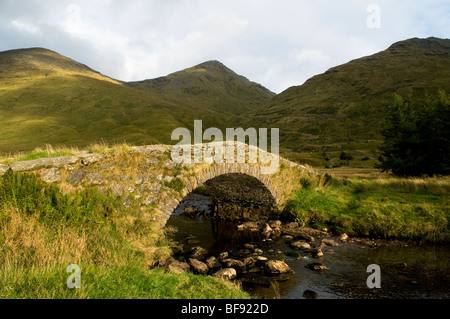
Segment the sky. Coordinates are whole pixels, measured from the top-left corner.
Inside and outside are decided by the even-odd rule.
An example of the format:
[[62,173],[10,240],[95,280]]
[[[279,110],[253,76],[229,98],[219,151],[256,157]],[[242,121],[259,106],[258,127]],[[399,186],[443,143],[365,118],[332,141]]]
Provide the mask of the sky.
[[450,38],[450,0],[444,0],[278,0],[108,0],[0,0],[0,51],[23,48],[38,47],[50,49],[84,64],[106,75],[122,81],[135,81],[160,77],[211,60],[218,60],[237,73],[278,93],[294,85],[300,85],[312,76],[323,73],[332,67],[385,50],[393,43],[415,37],[424,38],[429,37]]

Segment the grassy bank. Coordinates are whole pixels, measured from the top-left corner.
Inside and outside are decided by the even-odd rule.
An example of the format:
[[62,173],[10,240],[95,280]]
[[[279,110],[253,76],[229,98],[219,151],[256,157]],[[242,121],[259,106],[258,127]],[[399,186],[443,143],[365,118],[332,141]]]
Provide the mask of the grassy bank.
[[450,177],[430,178],[416,178],[412,179],[388,177],[368,178],[351,177],[345,178],[339,177],[333,179],[326,185],[317,186],[312,183],[305,183],[303,188],[295,192],[293,199],[288,203],[288,208],[297,220],[316,228],[327,228],[337,233],[345,233],[357,236],[367,236],[375,238],[391,239],[389,238],[419,240],[433,242],[450,242]]
[[[154,266],[168,258],[171,254],[170,245],[153,218],[153,211],[151,207],[147,211],[133,212],[122,205],[121,201],[106,195],[98,193],[95,189],[82,191],[75,194],[62,194],[56,186],[45,184],[32,175],[9,173],[0,179],[0,298],[245,298],[249,296],[230,283],[209,277],[190,274],[175,274]],[[81,266],[81,289],[69,289],[65,283],[69,275],[66,270],[71,263]]]

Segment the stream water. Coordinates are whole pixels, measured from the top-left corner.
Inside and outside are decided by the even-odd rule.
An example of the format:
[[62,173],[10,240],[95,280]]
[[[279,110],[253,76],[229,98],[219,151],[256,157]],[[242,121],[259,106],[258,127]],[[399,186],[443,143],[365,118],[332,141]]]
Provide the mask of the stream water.
[[[333,299],[354,298],[363,299],[376,298],[405,299],[450,298],[450,249],[446,246],[431,246],[383,247],[369,248],[359,244],[341,243],[339,247],[322,247],[324,257],[315,258],[301,252],[291,248],[282,237],[272,241],[264,241],[262,237],[237,230],[237,223],[221,222],[204,217],[190,218],[183,214],[185,207],[197,207],[199,211],[211,212],[211,201],[209,197],[197,194],[191,194],[181,203],[165,226],[178,229],[173,235],[175,241],[183,242],[190,247],[200,246],[207,250],[209,256],[216,256],[225,251],[235,258],[242,258],[245,244],[254,246],[262,256],[272,259],[284,260],[293,271],[289,275],[267,276],[263,273],[253,272],[242,274],[238,278],[242,283],[242,287],[256,298],[300,299],[306,297],[305,291],[313,291],[315,296],[322,299]],[[381,289],[369,289],[366,282],[369,275],[366,268],[373,263],[379,265],[381,270]],[[304,266],[318,261],[329,269],[320,272],[312,271]],[[186,244],[186,238],[191,239]]]

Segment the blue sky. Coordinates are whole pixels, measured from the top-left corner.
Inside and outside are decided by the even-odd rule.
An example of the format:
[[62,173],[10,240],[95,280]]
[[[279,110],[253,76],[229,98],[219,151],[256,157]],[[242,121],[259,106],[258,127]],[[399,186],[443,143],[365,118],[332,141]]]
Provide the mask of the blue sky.
[[0,51],[31,47],[42,47],[50,49],[83,63],[100,72],[117,79],[127,81],[159,77],[210,60],[219,60],[236,72],[278,93],[294,85],[299,85],[309,78],[330,68],[360,57],[373,54],[388,48],[392,43],[414,37],[450,38],[450,2],[446,0],[345,0],[341,1],[265,0],[181,0],[125,1],[103,0],[96,1],[26,0],[0,0]]

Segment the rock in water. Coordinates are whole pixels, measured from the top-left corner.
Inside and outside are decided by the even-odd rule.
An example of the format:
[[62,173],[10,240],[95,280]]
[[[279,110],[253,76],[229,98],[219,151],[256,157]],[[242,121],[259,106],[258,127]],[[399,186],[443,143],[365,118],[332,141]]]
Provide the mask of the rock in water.
[[328,246],[335,247],[341,246],[338,244],[340,243],[338,243],[335,241],[331,239],[323,239],[322,242],[323,243]]
[[245,270],[245,265],[242,261],[234,259],[229,258],[227,259],[222,260],[222,264],[227,268],[233,268],[241,272]]
[[311,245],[303,241],[297,241],[290,244],[292,248],[300,250],[306,250],[308,251],[312,249]]
[[320,263],[311,263],[305,266],[305,267],[311,270],[316,271],[323,271],[329,269],[326,266]]
[[263,227],[261,235],[262,234],[266,239],[269,238],[273,231],[273,229],[266,223]]
[[221,266],[216,257],[212,256],[206,260],[206,265],[211,269],[217,269]]
[[270,260],[265,264],[265,268],[266,272],[273,274],[283,274],[291,272],[291,270],[290,268],[285,262],[277,260]]
[[225,279],[230,280],[234,279],[237,277],[237,273],[235,269],[233,268],[226,268],[216,272],[213,276],[216,277]]
[[192,258],[195,259],[201,259],[205,258],[208,252],[207,250],[199,246],[192,248],[191,255]]
[[323,253],[321,249],[322,248],[316,248],[318,249],[313,249],[312,252],[312,256],[316,258],[323,257],[324,254]]
[[303,293],[303,298],[308,299],[319,299],[319,297],[317,293],[313,291],[309,290],[305,290]]
[[196,259],[190,258],[189,259],[189,263],[192,267],[194,271],[195,272],[199,274],[207,274],[209,270],[208,266],[204,263]]

